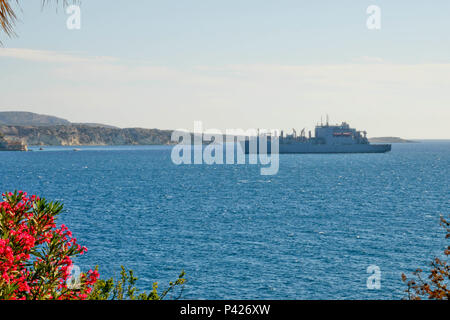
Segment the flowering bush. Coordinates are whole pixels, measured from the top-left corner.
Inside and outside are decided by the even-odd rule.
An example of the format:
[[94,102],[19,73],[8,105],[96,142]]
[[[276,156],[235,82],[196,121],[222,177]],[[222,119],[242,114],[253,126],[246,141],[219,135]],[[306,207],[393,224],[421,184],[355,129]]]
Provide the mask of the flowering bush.
[[63,225],[58,228],[55,223],[56,218],[63,208],[61,204],[46,201],[35,196],[27,196],[25,192],[20,192],[2,194],[3,202],[0,202],[0,299],[34,299],[38,300],[55,299],[63,300],[68,299],[85,300],[91,292],[99,276],[97,269],[81,274],[76,286],[67,283],[73,266],[72,258],[85,253],[87,249],[79,245],[68,228]]
[[[407,294],[407,299],[412,300],[420,300],[424,299],[435,300],[450,300],[450,265],[448,261],[448,258],[450,254],[450,246],[448,246],[444,251],[445,258],[436,258],[431,263],[431,267],[430,274],[425,279],[422,275],[423,270],[417,269],[413,274],[416,279],[409,280],[405,274],[402,274],[402,280],[407,284],[407,288],[405,291]],[[450,222],[442,217],[441,218],[441,225],[446,231],[446,239],[450,239]]]

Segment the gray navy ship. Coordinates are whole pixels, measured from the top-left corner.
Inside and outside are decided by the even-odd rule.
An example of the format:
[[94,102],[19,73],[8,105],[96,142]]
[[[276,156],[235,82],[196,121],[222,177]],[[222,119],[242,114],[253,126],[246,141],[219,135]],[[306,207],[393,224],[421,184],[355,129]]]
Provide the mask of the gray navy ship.
[[[307,138],[304,128],[298,136],[294,128],[292,134],[284,135],[282,130],[279,139],[279,154],[300,153],[383,153],[391,151],[391,144],[371,144],[367,138],[367,131],[358,131],[345,122],[339,125],[329,125],[327,120],[326,124],[320,123],[315,128],[315,134],[313,138],[310,130]],[[245,152],[249,154],[249,141],[245,141]],[[270,145],[271,137],[268,135],[267,140],[268,146],[267,150],[271,150]],[[259,145],[260,139],[257,139]]]

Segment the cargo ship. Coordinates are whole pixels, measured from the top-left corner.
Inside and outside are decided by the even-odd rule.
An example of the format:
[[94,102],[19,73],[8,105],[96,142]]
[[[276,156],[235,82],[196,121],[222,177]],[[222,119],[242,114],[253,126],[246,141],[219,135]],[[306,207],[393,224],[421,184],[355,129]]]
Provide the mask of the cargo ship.
[[[321,123],[316,125],[314,137],[310,130],[307,137],[304,128],[298,136],[294,128],[292,134],[285,135],[282,130],[279,139],[279,154],[300,153],[385,153],[391,151],[391,144],[371,144],[368,139],[366,131],[358,131],[345,122],[338,125],[330,125],[327,120],[325,124]],[[251,145],[249,140],[245,140],[245,153],[253,153],[249,149],[259,151],[259,145],[261,138],[258,133],[257,144],[258,148],[250,148]],[[266,136],[263,141],[267,141],[267,149],[269,153],[271,149],[271,136]]]

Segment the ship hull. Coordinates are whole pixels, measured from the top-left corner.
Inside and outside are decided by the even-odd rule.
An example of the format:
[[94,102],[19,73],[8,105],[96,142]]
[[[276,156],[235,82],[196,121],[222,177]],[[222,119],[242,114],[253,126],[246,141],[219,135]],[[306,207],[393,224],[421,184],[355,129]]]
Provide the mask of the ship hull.
[[383,144],[363,144],[341,145],[325,145],[302,143],[295,144],[280,144],[279,149],[280,147],[279,154],[298,153],[385,153],[391,151],[391,145]]
[[[362,144],[340,145],[326,145],[322,144],[302,143],[279,143],[279,154],[316,154],[320,153],[324,154],[341,153],[385,153],[391,151],[391,144]],[[249,155],[249,143],[247,140],[245,143],[245,153]],[[267,151],[269,153],[271,153],[271,149],[270,142],[268,142]],[[259,147],[257,151],[259,154]]]

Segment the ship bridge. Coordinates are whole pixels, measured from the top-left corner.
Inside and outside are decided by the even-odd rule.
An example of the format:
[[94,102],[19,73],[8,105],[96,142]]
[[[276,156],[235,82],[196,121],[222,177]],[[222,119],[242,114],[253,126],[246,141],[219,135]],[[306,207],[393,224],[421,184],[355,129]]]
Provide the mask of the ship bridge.
[[333,125],[325,124],[317,125],[315,129],[315,136],[317,144],[340,145],[344,145],[361,144],[368,143],[365,132],[360,132],[355,129],[350,127],[345,121],[341,125]]

